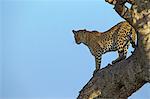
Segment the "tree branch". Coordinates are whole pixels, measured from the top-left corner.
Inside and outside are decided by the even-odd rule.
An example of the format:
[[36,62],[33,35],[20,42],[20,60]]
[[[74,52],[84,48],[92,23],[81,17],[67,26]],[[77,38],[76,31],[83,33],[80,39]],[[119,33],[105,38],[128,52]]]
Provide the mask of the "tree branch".
[[[143,86],[147,82],[144,77],[144,66],[141,66],[140,63],[137,62],[137,60],[140,55],[138,51],[138,49],[133,55],[126,60],[120,62],[113,65],[114,66],[110,65],[103,69],[98,71],[85,86],[80,92],[80,94],[77,99],[114,99],[126,99],[134,92]],[[99,98],[96,98],[97,97]]]
[[[133,93],[140,88],[146,83],[149,82],[150,84],[150,5],[150,0],[107,0],[105,1],[109,3],[115,5],[115,9],[119,15],[129,22],[135,29],[135,30],[139,32],[139,36],[137,40],[138,40],[139,46],[137,47],[136,48],[134,53],[127,59],[113,65],[109,65],[106,67],[96,72],[90,80],[84,87],[80,92],[80,93],[77,99],[126,99]],[[133,5],[132,6],[131,9],[127,8],[125,5],[126,1],[127,2]]]
[[133,5],[134,3],[135,5],[135,1],[133,0],[104,0],[107,2],[113,5],[115,5],[114,10],[115,8],[115,10],[118,14],[132,25],[134,24],[132,24],[133,22],[132,18],[133,20],[133,15],[132,17],[133,13],[133,12],[132,8],[127,8],[129,7],[125,6],[125,2],[126,4],[127,2]]
[[122,2],[127,2],[131,4],[135,4],[135,0],[104,0],[107,2],[113,5],[115,5],[117,1]]

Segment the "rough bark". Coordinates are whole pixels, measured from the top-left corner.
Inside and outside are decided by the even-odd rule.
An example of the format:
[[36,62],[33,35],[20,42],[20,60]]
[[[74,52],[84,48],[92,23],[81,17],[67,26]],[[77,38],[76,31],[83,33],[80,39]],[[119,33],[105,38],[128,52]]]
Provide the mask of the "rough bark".
[[[134,53],[127,59],[113,65],[109,65],[95,73],[88,83],[84,86],[79,95],[77,99],[126,99],[130,96],[145,84],[148,82],[150,83],[150,0],[106,0],[106,2],[107,2],[114,5],[115,6],[114,8],[119,15],[126,20],[134,27],[138,34],[138,40],[137,38],[138,45],[135,49]],[[132,6],[131,8],[127,8],[125,5],[126,2],[130,3]]]

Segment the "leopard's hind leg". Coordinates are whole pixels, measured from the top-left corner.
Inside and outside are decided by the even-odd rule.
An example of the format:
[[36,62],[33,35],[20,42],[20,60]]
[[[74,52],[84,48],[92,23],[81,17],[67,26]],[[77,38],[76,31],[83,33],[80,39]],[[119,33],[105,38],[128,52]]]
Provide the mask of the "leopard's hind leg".
[[114,64],[120,61],[125,59],[127,55],[128,46],[125,46],[122,50],[118,50],[119,57],[115,60],[111,62],[113,63],[111,64]]

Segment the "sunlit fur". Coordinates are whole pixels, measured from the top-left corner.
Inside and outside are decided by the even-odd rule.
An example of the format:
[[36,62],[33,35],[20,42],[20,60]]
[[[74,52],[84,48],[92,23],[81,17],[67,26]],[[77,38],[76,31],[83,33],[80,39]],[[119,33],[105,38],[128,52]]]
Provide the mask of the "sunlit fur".
[[136,33],[134,29],[130,24],[125,21],[119,23],[107,31],[102,33],[102,32],[95,31],[79,30],[77,31],[73,30],[75,40],[77,44],[83,43],[83,44],[87,45],[90,50],[90,51],[95,58],[96,65],[96,69],[97,71],[100,67],[98,66],[101,65],[101,58],[102,54],[106,53],[107,52],[114,51],[118,51],[119,57],[114,61],[111,63],[115,63],[120,61],[126,58],[127,52],[128,47],[131,42],[135,44],[136,37]]

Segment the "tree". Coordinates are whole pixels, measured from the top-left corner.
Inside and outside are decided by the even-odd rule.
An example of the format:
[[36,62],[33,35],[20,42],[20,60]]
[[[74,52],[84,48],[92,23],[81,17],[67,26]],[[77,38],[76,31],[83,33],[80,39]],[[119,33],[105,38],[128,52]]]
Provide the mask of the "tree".
[[[145,84],[150,82],[150,0],[104,0],[110,4],[114,5],[114,8],[117,13],[134,27],[137,32],[137,45],[135,49],[135,50],[130,57],[125,60],[122,61],[112,65],[109,65],[95,73],[88,83],[84,86],[79,95],[77,99],[126,99],[139,89]],[[129,8],[124,4],[128,3],[131,4],[131,8]]]

